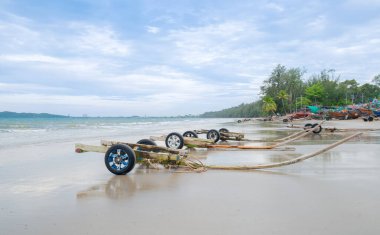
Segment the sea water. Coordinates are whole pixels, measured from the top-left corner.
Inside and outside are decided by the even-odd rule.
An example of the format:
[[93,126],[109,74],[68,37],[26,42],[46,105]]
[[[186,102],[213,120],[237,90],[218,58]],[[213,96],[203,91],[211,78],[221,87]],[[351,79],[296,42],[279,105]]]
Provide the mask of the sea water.
[[235,119],[213,119],[191,118],[158,118],[143,117],[97,118],[93,117],[83,118],[69,117],[71,118],[0,118],[0,148],[14,147],[18,145],[39,144],[53,142],[67,142],[108,137],[118,138],[122,140],[129,139],[136,137],[143,137],[148,138],[153,135],[158,135],[167,134],[171,132],[182,132],[187,130],[221,128],[226,123],[234,123]]

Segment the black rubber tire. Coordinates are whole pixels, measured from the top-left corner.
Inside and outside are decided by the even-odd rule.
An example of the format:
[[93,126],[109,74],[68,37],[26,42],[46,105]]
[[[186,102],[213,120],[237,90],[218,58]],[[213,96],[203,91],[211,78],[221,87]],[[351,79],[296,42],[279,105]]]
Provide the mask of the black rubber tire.
[[211,139],[215,141],[213,142],[216,143],[218,142],[220,138],[220,134],[217,130],[213,129],[212,129],[208,131],[207,134],[207,139]]
[[304,125],[304,130],[310,129],[313,125],[314,124],[308,123]]
[[[322,126],[319,126],[319,128],[315,130],[313,130],[313,133],[317,134],[321,132],[322,130]],[[316,123],[311,126],[312,129],[316,127],[317,126],[319,125]]]
[[371,116],[369,117],[368,118],[369,123],[370,122],[374,120],[372,116]]
[[157,144],[153,141],[149,139],[142,139],[138,141],[137,144],[141,144],[148,145],[157,146]]
[[[136,160],[136,157],[133,150],[128,146],[123,144],[118,144],[111,146],[107,151],[105,155],[105,164],[108,170],[112,173],[116,175],[124,175],[131,171],[134,168]],[[118,150],[120,150],[120,155],[127,155],[128,159],[128,162],[126,166],[120,169],[116,169],[112,166],[117,164],[115,164],[115,159],[114,157],[111,162],[111,159],[113,154],[117,154]]]
[[187,131],[183,133],[183,137],[185,137],[198,138],[198,135],[193,131]]
[[228,133],[229,131],[229,130],[225,128],[221,128],[220,130],[219,128],[219,133]]
[[[165,140],[165,143],[168,148],[177,149],[182,149],[184,145],[184,141],[183,136],[178,133],[174,132],[169,134],[168,134]],[[173,143],[174,140],[177,143]]]

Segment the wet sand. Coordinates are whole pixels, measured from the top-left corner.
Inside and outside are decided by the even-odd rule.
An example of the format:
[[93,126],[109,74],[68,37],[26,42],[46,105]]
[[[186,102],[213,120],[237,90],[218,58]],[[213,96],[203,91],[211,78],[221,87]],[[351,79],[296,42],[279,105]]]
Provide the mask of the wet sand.
[[[365,132],[362,137],[346,143],[319,156],[294,165],[262,171],[246,171],[240,172],[211,170],[201,173],[174,173],[168,170],[138,169],[125,176],[114,176],[105,169],[103,154],[92,153],[74,154],[74,142],[40,144],[0,149],[0,234],[293,234],[379,234],[380,206],[380,131]],[[205,161],[210,164],[252,164],[282,161],[316,150],[347,135],[346,133],[329,134],[308,136],[288,146],[295,147],[295,151],[208,151]],[[285,136],[298,130],[286,128],[284,124],[272,124],[259,124],[262,128],[258,133],[255,126],[237,126],[233,124],[225,125],[228,129],[242,131],[256,139],[258,134],[264,138],[272,139]],[[380,122],[365,123],[358,121],[327,122],[325,126],[335,126],[339,128],[351,128],[355,126],[380,128]],[[94,140],[82,140],[91,144]]]

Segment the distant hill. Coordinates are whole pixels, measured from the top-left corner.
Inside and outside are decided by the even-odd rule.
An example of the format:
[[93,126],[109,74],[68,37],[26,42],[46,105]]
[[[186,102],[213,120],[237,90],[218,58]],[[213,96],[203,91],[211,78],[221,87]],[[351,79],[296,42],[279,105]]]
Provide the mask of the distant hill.
[[256,101],[256,102],[245,104],[243,103],[238,106],[233,107],[221,110],[221,111],[206,112],[206,113],[200,115],[200,117],[205,118],[244,118],[259,117],[263,115],[262,110],[262,102],[260,101]]
[[0,112],[0,118],[67,118],[67,116],[59,115],[44,113],[20,113],[4,111],[5,112]]

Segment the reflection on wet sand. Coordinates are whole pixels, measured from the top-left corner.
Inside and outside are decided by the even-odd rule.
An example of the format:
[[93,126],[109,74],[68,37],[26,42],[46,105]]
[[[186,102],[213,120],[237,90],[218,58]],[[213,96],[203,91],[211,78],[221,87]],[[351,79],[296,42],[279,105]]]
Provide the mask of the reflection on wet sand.
[[175,186],[177,181],[181,174],[176,174],[165,172],[163,172],[168,170],[159,171],[154,169],[140,169],[142,168],[136,170],[135,174],[115,176],[112,177],[105,183],[98,184],[77,193],[77,199],[83,199],[97,197],[106,197],[110,199],[120,200],[129,198],[135,196],[136,192],[143,191],[157,190],[161,188],[167,188]]
[[[160,170],[141,168],[136,170],[135,174],[111,177],[106,183],[101,183],[93,186],[76,194],[77,199],[83,200],[93,198],[103,198],[105,197],[114,200],[126,200],[135,196],[140,192],[171,188],[176,187],[180,184],[179,182],[182,175],[187,173],[178,173],[172,170]],[[251,172],[253,173],[263,175],[279,175],[299,178],[299,176],[283,172],[264,170],[256,170]]]
[[270,163],[274,163],[281,162],[293,159],[300,156],[300,154],[295,154],[287,153],[285,154],[276,154],[270,155],[267,157],[266,158],[266,162]]

